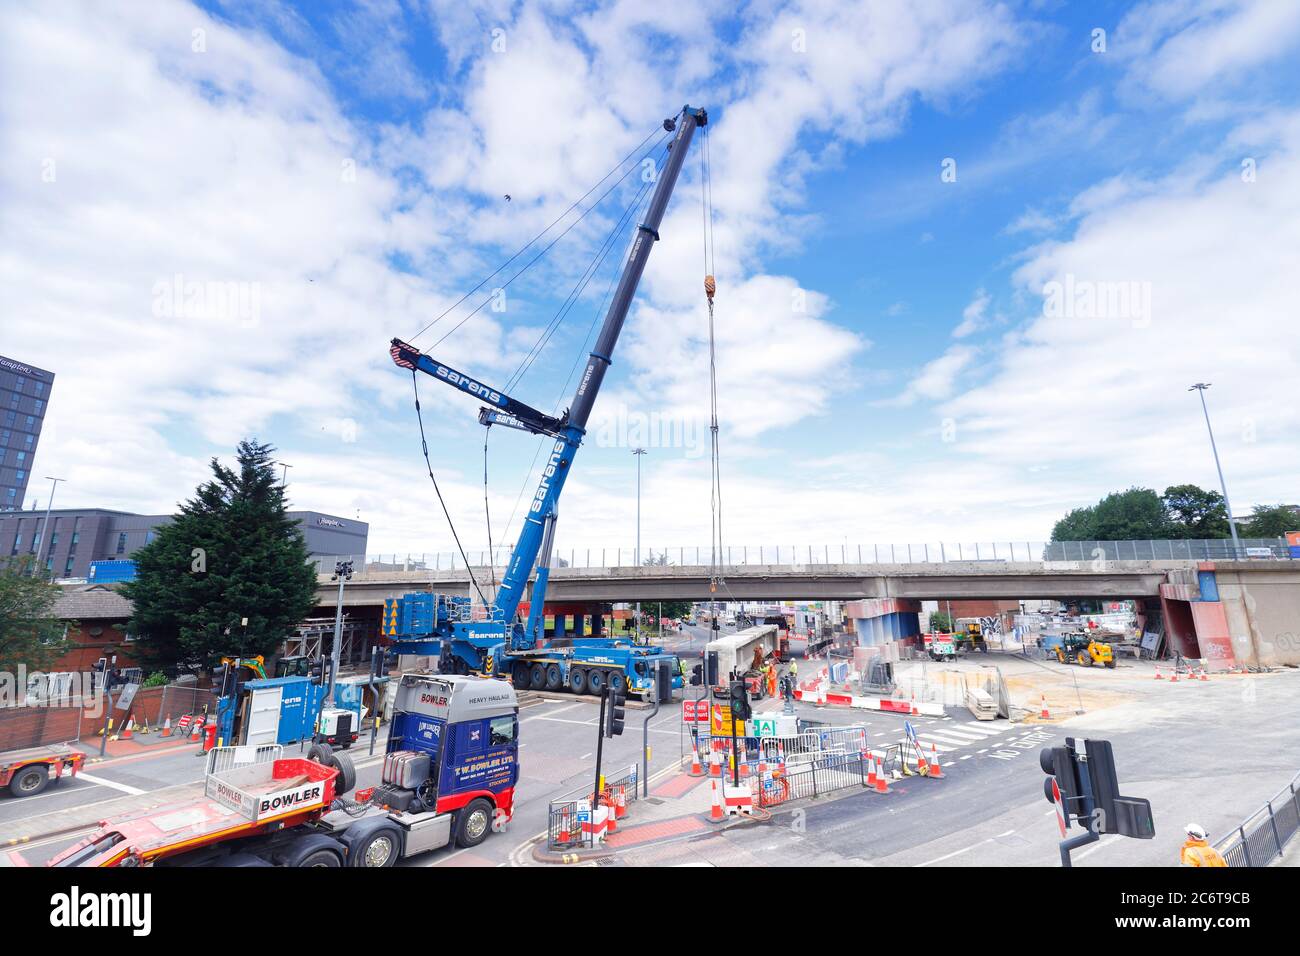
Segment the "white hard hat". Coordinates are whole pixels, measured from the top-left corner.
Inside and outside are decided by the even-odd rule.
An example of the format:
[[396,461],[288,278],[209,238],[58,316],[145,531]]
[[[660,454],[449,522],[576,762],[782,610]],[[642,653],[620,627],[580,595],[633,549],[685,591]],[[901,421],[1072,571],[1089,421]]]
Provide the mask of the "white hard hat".
[[1205,840],[1208,836],[1205,830],[1201,825],[1194,823],[1190,823],[1185,826],[1185,832],[1191,837],[1195,839]]

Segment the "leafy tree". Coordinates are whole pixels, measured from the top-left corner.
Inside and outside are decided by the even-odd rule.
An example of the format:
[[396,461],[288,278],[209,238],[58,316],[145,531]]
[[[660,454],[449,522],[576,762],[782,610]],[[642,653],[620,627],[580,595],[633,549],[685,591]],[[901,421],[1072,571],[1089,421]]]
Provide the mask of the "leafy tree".
[[1170,524],[1163,501],[1154,490],[1134,487],[1122,492],[1112,493],[1090,508],[1075,509],[1057,523],[1052,532],[1052,541],[1096,541],[1162,539],[1170,537]]
[[170,523],[158,529],[155,539],[134,555],[138,575],[122,591],[134,603],[133,632],[139,636],[141,654],[153,664],[183,663],[210,666],[223,655],[242,656],[274,653],[290,629],[307,615],[315,604],[316,580],[301,531],[286,512],[285,501],[272,460],[273,447],[245,440],[239,444],[234,470],[212,459],[213,478],[200,486]]
[[1227,538],[1231,535],[1223,496],[1219,492],[1205,490],[1192,483],[1167,487],[1162,498],[1171,526],[1171,537],[1194,539]]
[[1239,523],[1239,533],[1242,537],[1255,538],[1269,538],[1282,537],[1288,532],[1300,531],[1300,514],[1291,506],[1284,505],[1266,506],[1261,505],[1254,508],[1251,518],[1243,524]]
[[929,623],[929,627],[931,631],[943,633],[952,633],[953,629],[953,620],[946,612],[934,612],[930,614]]
[[0,569],[0,671],[12,674],[23,664],[30,671],[46,669],[68,650],[68,644],[64,636],[65,622],[53,617],[54,606],[62,590],[41,576],[32,574],[33,560],[29,555],[9,560]]

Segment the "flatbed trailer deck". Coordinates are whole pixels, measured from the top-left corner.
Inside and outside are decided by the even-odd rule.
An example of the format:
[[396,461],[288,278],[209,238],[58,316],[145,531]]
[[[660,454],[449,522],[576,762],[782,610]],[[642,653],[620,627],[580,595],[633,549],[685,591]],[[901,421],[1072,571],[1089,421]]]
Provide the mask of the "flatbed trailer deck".
[[66,745],[47,745],[0,753],[0,789],[7,788],[13,797],[31,796],[41,792],[51,783],[61,779],[65,772],[74,777],[83,767],[87,755]]

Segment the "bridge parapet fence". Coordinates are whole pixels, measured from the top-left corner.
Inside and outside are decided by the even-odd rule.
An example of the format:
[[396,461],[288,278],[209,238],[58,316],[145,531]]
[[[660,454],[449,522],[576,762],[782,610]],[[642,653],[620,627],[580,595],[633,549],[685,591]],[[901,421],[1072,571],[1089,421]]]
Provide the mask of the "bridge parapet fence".
[[[904,544],[740,545],[724,547],[719,555],[708,546],[671,546],[643,549],[665,565],[687,567],[785,566],[795,568],[842,565],[892,565],[964,563],[1094,563],[1108,561],[1184,561],[1250,559],[1300,560],[1299,556],[1283,538],[1243,539],[1235,550],[1231,539],[1201,539],[1049,542],[1027,541],[928,542]],[[418,554],[318,555],[313,560],[318,574],[331,574],[337,560],[352,560],[362,581],[367,574],[428,571],[432,572],[465,570],[465,561],[456,551]],[[638,568],[635,549],[595,547],[556,548],[554,568]],[[471,568],[504,570],[510,556],[509,548],[468,553]]]
[[1300,773],[1285,787],[1262,807],[1214,845],[1230,867],[1261,867],[1269,865],[1275,858],[1283,854],[1287,845],[1300,829]]

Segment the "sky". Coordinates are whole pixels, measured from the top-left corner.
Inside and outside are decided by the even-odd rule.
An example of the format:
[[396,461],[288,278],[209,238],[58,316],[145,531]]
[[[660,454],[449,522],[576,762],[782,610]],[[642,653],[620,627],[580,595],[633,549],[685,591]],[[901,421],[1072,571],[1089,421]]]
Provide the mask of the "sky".
[[[409,375],[391,365],[387,343],[396,336],[540,409],[561,412],[631,238],[639,191],[663,159],[661,122],[688,104],[705,108],[713,236],[706,242],[701,135],[692,145],[560,506],[557,550],[633,548],[641,445],[641,540],[646,551],[710,544],[709,327],[702,277],[716,273],[715,340],[724,543],[789,547],[1044,539],[1064,513],[1127,486],[1218,485],[1194,382],[1204,382],[1234,509],[1300,500],[1300,317],[1300,5],[1269,0],[1151,0],[1139,4],[935,0],[657,4],[395,0],[301,3],[231,0],[48,4],[19,0],[0,8],[0,284],[5,288],[0,353],[57,373],[27,501],[45,506],[44,474],[62,476],[57,505],[168,513],[246,436],[275,445],[293,505],[369,522],[371,553],[449,552],[452,537],[424,467]],[[473,399],[424,376],[419,387],[434,472],[467,549],[486,549],[484,435]],[[496,427],[488,437],[487,499],[493,545],[510,544],[537,477],[539,439]],[[502,272],[491,273],[595,186],[597,191]],[[536,264],[507,284],[518,267],[571,226]]]

